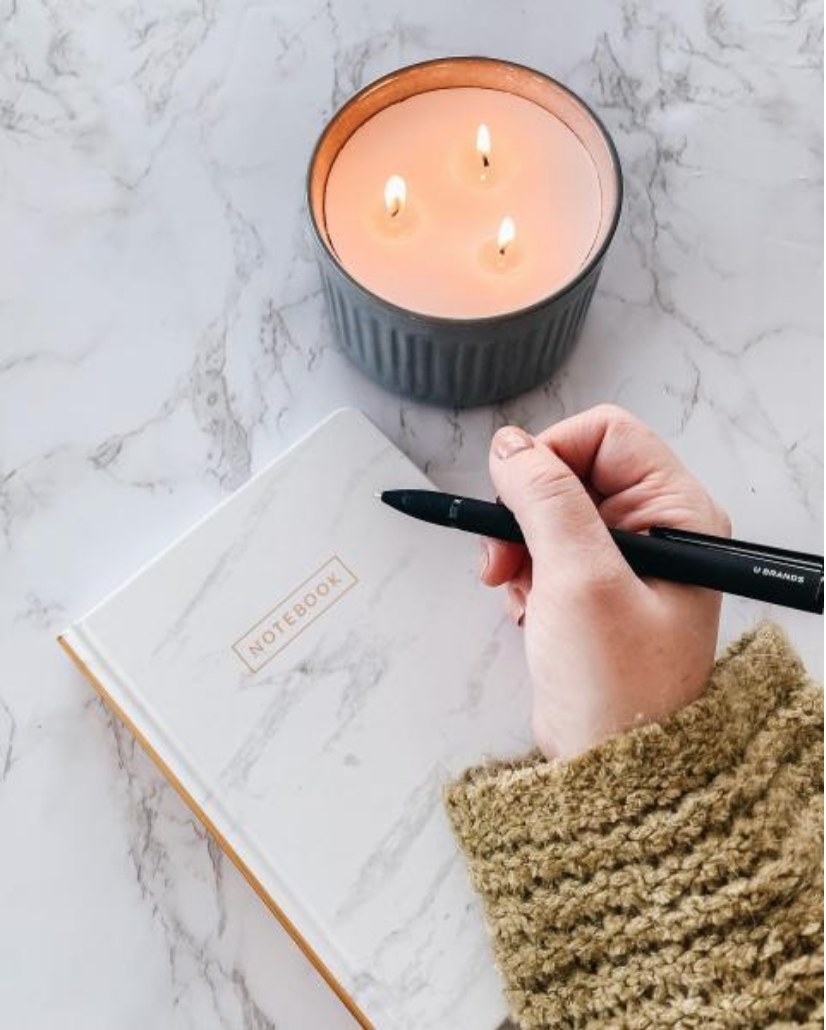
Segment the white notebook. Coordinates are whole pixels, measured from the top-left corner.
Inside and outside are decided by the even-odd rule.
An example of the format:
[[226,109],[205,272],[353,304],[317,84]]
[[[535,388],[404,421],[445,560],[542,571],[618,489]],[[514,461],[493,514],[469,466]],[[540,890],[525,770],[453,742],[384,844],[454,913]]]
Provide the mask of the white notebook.
[[120,715],[362,1025],[403,1030],[493,1030],[507,1015],[479,907],[442,809],[441,790],[446,780],[486,757],[518,754],[529,746],[529,693],[517,630],[503,619],[500,598],[478,585],[474,540],[406,518],[375,500],[376,490],[431,484],[360,412],[337,411],[68,630],[60,641],[113,709]]

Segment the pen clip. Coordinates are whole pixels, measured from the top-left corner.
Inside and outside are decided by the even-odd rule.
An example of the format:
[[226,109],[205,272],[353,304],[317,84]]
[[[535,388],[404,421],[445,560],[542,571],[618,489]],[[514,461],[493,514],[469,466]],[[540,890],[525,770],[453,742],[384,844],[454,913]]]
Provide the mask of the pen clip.
[[752,557],[757,560],[780,562],[803,569],[824,574],[824,560],[822,556],[751,543],[744,541],[666,527],[650,527],[649,534],[653,537],[724,552]]

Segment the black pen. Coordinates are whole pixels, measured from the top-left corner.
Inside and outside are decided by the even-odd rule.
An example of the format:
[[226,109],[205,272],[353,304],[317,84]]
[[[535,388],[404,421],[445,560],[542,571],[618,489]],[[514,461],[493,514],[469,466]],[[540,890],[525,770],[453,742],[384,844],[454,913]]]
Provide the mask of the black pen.
[[[620,552],[637,575],[699,586],[814,613],[823,613],[824,559],[819,556],[698,533],[654,526],[647,535],[618,530],[609,531]],[[502,540],[523,543],[525,539],[513,514],[503,505],[434,491],[414,489],[385,491],[379,495],[382,501],[402,513],[424,521]]]

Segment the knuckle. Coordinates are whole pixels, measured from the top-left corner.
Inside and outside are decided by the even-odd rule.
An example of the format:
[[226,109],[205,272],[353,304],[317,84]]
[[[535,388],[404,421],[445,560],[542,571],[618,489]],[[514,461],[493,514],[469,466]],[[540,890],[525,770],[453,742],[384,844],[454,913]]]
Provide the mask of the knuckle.
[[557,471],[548,469],[544,467],[538,467],[528,471],[523,484],[523,492],[527,499],[535,501],[554,501],[582,490],[582,484],[572,472],[564,470]]
[[647,428],[639,419],[626,409],[612,402],[603,402],[592,409],[594,414],[601,420],[612,426],[618,427],[622,426],[638,428],[642,427]]
[[614,420],[618,418],[628,417],[632,417],[628,411],[617,404],[613,402],[599,402],[592,410],[595,414],[599,414],[608,420]]
[[730,537],[732,533],[732,521],[727,511],[723,508],[715,503],[712,504],[714,522],[717,534],[726,537]]
[[665,445],[655,431],[626,409],[614,404],[605,404],[600,406],[600,419],[603,423],[606,437],[609,437],[616,447],[628,449],[633,448],[641,453],[650,453],[652,448],[666,450]]
[[686,492],[686,496],[682,498],[679,508],[679,520],[673,524],[703,533],[726,537],[731,536],[732,522],[726,510],[714,501],[701,484],[695,481],[695,490]]

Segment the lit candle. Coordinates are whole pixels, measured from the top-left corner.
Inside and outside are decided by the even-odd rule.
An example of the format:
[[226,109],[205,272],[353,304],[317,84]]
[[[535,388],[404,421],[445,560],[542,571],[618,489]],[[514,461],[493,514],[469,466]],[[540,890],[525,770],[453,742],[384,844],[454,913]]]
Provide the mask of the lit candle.
[[507,216],[502,219],[497,235],[497,250],[500,258],[504,259],[509,248],[515,239],[516,235],[515,225],[513,219]]
[[[558,83],[529,69],[493,60],[462,58],[429,62],[396,72],[363,90],[335,116],[320,140],[309,171],[309,200],[335,325],[349,353],[379,379],[404,393],[456,403],[474,403],[530,385],[560,362],[578,332],[619,214],[621,179],[615,150],[601,125],[581,101]],[[491,343],[484,358],[498,369],[487,385],[477,375],[471,390],[460,381],[480,324],[489,339],[507,340],[501,355]],[[543,354],[527,357],[518,341],[528,311],[532,346],[539,346],[536,326],[542,323]],[[427,386],[425,376],[446,376],[441,386]],[[506,353],[514,371],[508,376],[500,362]],[[415,325],[417,343],[407,345]],[[564,313],[564,331],[556,332]]]
[[406,201],[406,184],[404,178],[398,175],[391,175],[385,184],[384,195],[386,212],[390,218],[397,218],[404,209]]
[[482,168],[480,176],[484,181],[487,177],[490,165],[491,143],[490,132],[488,126],[482,122],[477,129],[476,142],[476,149],[481,161]]
[[[567,284],[582,268],[598,233],[602,203],[600,185],[594,163],[582,142],[559,118],[527,99],[505,92],[476,88],[430,90],[390,106],[374,115],[347,140],[334,162],[328,177],[324,209],[329,238],[341,262],[359,282],[393,303],[424,314],[458,318],[483,317],[528,306]],[[407,235],[404,247],[388,247],[386,233],[377,232],[369,217],[382,190],[401,183],[398,173],[387,177],[387,164],[402,171],[420,213],[418,232]],[[520,260],[504,278],[478,257],[504,210],[520,225]],[[477,166],[476,178],[485,179],[491,167],[491,137],[497,141],[495,181],[488,190],[469,189],[464,176],[455,172],[463,166],[459,150],[468,150]],[[387,208],[393,218],[404,204],[403,195]]]

